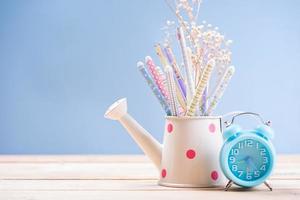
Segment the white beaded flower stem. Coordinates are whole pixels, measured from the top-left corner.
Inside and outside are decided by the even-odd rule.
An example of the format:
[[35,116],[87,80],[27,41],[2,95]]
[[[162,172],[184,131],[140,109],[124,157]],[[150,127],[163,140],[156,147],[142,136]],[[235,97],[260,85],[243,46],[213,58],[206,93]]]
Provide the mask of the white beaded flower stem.
[[215,62],[214,60],[210,60],[208,63],[208,64],[204,70],[200,81],[196,88],[195,94],[193,97],[191,102],[188,106],[188,107],[187,111],[186,116],[194,116],[196,110],[201,98],[203,93],[210,78],[212,71],[213,68],[215,64]]

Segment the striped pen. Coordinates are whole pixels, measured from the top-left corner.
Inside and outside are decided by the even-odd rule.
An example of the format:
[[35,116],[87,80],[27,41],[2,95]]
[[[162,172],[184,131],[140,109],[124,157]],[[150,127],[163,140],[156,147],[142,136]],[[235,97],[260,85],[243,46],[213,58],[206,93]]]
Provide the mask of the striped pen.
[[210,115],[215,108],[219,101],[223,95],[226,88],[233,75],[235,71],[235,70],[234,66],[230,66],[225,70],[224,74],[221,79],[212,95],[212,99],[206,112],[206,115]]
[[170,104],[171,112],[172,116],[177,116],[179,112],[178,111],[178,106],[176,98],[175,80],[174,79],[173,71],[171,67],[167,65],[165,68],[166,77],[167,81],[167,85],[168,91],[170,95]]
[[196,90],[195,94],[192,99],[191,103],[188,105],[188,109],[186,115],[189,116],[194,116],[196,110],[200,100],[210,78],[212,70],[215,64],[215,62],[214,60],[210,60],[207,65],[203,71],[203,73],[201,79],[198,84],[196,88]]

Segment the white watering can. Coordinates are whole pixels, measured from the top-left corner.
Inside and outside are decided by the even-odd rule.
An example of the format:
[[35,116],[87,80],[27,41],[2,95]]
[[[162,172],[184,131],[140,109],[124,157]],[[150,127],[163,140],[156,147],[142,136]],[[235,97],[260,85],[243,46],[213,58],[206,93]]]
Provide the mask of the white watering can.
[[139,124],[127,113],[127,100],[124,98],[117,101],[109,107],[104,116],[109,119],[118,120],[124,127],[144,152],[153,162],[160,172],[159,185],[175,187],[211,187],[224,186],[226,180],[221,170],[219,163],[219,155],[223,142],[221,131],[221,117],[210,116],[188,117],[183,117],[167,116],[165,122],[164,144],[162,145],[156,140]]

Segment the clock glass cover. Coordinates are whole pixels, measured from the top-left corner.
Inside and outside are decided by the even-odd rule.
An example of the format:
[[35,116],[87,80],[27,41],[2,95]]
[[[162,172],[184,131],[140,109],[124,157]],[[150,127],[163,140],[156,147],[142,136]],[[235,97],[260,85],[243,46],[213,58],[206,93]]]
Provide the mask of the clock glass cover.
[[233,175],[237,178],[246,181],[254,181],[262,177],[267,173],[270,166],[270,154],[267,147],[257,140],[253,139],[243,139],[235,144],[229,151],[228,162],[229,168]]

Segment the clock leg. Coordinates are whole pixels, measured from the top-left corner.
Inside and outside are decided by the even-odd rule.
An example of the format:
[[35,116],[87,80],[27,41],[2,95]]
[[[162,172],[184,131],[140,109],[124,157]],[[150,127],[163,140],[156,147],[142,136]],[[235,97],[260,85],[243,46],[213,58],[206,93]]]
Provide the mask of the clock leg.
[[227,190],[232,186],[233,182],[232,180],[229,180],[225,187],[225,191],[229,191]]
[[270,191],[274,190],[272,188],[266,180],[264,183],[266,187],[268,187]]

